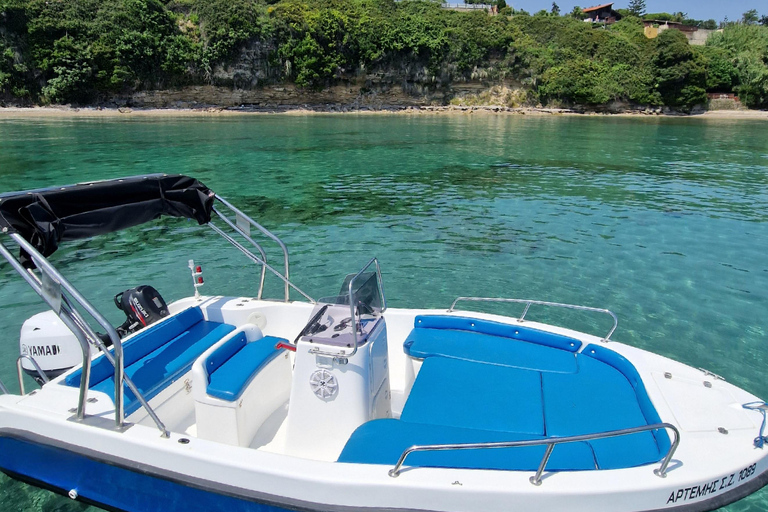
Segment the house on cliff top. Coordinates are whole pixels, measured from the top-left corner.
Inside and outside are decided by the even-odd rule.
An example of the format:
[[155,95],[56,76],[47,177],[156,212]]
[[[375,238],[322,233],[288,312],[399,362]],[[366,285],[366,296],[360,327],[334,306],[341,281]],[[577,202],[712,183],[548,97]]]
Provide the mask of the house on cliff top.
[[583,14],[587,16],[584,22],[612,24],[621,19],[621,15],[616,11],[613,8],[614,3],[605,4],[581,9]]
[[722,29],[717,30],[711,29],[704,29],[683,24],[683,23],[665,20],[644,20],[644,33],[646,37],[651,39],[656,37],[662,32],[666,30],[673,29],[683,32],[691,45],[705,45],[708,38],[713,32],[722,32]]

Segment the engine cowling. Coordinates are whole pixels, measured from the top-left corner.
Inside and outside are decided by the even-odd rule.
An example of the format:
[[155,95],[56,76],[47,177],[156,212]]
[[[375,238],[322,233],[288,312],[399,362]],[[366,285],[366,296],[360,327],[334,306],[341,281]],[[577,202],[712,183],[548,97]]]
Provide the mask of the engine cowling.
[[[50,378],[54,378],[73,367],[82,363],[83,357],[81,345],[76,337],[54,312],[49,310],[35,315],[26,320],[22,326],[20,334],[20,354],[32,357],[46,374]],[[22,367],[25,372],[34,378],[39,378],[37,371],[29,360],[22,358]],[[95,353],[97,349],[92,347],[91,352]]]
[[156,289],[148,285],[142,285],[135,288],[127,290],[118,294],[114,297],[114,301],[117,308],[124,312],[126,316],[126,322],[116,329],[121,338],[139,330],[169,315],[169,311],[167,305],[162,297]]

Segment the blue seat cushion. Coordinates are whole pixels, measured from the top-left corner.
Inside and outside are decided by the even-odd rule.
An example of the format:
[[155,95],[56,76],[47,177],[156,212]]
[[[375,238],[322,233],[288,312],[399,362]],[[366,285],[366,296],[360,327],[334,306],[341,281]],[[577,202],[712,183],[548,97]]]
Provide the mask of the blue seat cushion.
[[[422,424],[390,419],[368,421],[355,430],[338,458],[339,462],[394,465],[404,450],[414,445],[421,445],[512,441],[538,439],[543,437],[536,436]],[[530,447],[454,450],[447,451],[417,452],[409,455],[405,462],[406,466],[501,470],[535,471],[542,460],[546,447],[542,445]],[[594,456],[589,445],[585,443],[569,443],[555,447],[546,468],[550,471],[592,470],[596,468]]]
[[[201,321],[153,351],[129,365],[125,367],[125,373],[134,383],[146,400],[150,400],[169,385],[189,371],[196,358],[222,338],[234,330],[234,326],[217,322]],[[131,390],[126,387],[124,395],[124,411],[127,416],[139,408],[140,404]],[[114,399],[114,373],[90,388],[105,393]]]
[[[199,307],[193,307],[183,311],[178,314],[163,320],[142,330],[123,343],[124,367],[129,366],[178,336],[198,323],[205,320]],[[114,375],[114,367],[103,355],[92,362],[89,387],[91,387]],[[81,369],[66,377],[65,384],[69,386],[80,387]],[[110,348],[110,352],[114,354],[114,350]]]
[[[625,376],[615,368],[595,359],[581,356],[579,360],[579,372],[575,374],[542,373],[544,413],[547,436],[568,436],[597,433],[647,425],[646,419],[641,411],[635,391]],[[590,441],[600,469],[613,469],[637,466],[659,461],[661,456],[654,436],[650,431],[626,436]]]
[[401,419],[410,422],[535,435],[544,435],[544,415],[541,390],[541,373],[527,370],[442,357],[429,357],[424,361],[402,412]]
[[284,349],[275,349],[276,344],[287,340],[271,336],[267,336],[258,340],[244,344],[241,349],[234,353],[213,372],[209,376],[209,384],[207,388],[207,394],[213,397],[229,401],[235,401],[241,396],[248,384],[262,368],[284,351]]
[[410,356],[423,359],[435,356],[447,357],[541,371],[573,373],[577,370],[576,355],[570,351],[506,337],[463,330],[437,329],[417,327],[413,329],[404,343],[404,351]]

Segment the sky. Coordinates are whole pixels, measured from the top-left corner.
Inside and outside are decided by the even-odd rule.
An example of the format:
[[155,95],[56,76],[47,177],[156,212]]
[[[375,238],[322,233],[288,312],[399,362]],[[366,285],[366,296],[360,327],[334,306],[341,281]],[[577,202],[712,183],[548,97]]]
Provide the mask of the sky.
[[[714,19],[719,22],[727,16],[730,21],[740,19],[742,14],[751,9],[756,9],[760,15],[768,15],[768,0],[645,0],[647,13],[659,12],[676,12],[681,11],[687,13],[690,18],[703,20]],[[507,0],[507,4],[516,9],[523,9],[531,13],[544,9],[551,10],[552,0]],[[557,2],[562,12],[570,12],[575,5],[586,7],[607,3],[611,0],[586,0],[586,2],[576,2],[572,0],[561,0]],[[617,0],[614,5],[614,9],[627,7],[630,0]]]

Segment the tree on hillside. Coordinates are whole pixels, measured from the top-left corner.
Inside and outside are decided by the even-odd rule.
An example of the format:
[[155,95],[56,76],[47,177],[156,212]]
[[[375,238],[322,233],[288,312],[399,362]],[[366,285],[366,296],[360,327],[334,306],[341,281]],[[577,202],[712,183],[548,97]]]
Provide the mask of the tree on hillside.
[[653,64],[656,68],[656,87],[666,105],[677,107],[687,108],[706,102],[706,63],[703,54],[692,49],[685,35],[677,30],[665,30],[654,40],[656,48],[655,54],[652,59]]
[[579,20],[584,20],[586,17],[582,10],[579,6],[575,6],[569,15],[570,16]]
[[768,26],[768,15],[764,15],[760,18],[759,23],[764,26]]
[[554,15],[559,16],[560,14],[560,8],[557,3],[553,1],[552,4],[551,13]]
[[628,9],[632,14],[639,17],[645,14],[646,9],[645,0],[630,0],[629,4]]
[[752,25],[757,24],[759,19],[758,12],[755,8],[743,13],[742,19],[742,23],[748,25]]

